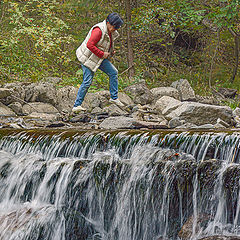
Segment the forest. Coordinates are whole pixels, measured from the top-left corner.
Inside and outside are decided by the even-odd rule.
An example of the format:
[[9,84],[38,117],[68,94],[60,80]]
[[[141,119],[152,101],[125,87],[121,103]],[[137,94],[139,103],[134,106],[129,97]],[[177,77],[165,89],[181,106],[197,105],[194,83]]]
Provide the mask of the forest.
[[[110,12],[118,12],[124,20],[124,26],[119,30],[120,36],[116,44],[116,54],[112,60],[119,72],[119,85],[120,91],[129,85],[145,79],[149,87],[168,86],[171,82],[184,78],[190,82],[196,93],[204,95],[211,94],[213,89],[221,87],[240,89],[239,60],[239,49],[240,27],[239,0],[107,0],[5,0],[0,0],[0,81],[2,85],[7,82],[20,81],[33,82],[40,81],[47,77],[58,77],[62,79],[59,86],[71,85],[78,86],[81,82],[82,70],[75,54],[77,48],[85,38],[90,28],[95,24],[105,19]],[[96,74],[90,90],[95,91],[102,89],[108,89],[108,80],[104,74],[99,71]]]

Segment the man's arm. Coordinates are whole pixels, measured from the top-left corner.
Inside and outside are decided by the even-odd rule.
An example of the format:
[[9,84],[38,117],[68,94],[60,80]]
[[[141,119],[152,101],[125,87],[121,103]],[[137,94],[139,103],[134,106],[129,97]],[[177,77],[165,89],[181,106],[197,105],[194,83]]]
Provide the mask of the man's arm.
[[91,34],[90,38],[87,43],[87,48],[97,56],[100,58],[107,58],[109,55],[109,53],[101,51],[100,49],[96,47],[97,44],[100,40],[102,36],[102,32],[99,27],[97,27],[93,29]]

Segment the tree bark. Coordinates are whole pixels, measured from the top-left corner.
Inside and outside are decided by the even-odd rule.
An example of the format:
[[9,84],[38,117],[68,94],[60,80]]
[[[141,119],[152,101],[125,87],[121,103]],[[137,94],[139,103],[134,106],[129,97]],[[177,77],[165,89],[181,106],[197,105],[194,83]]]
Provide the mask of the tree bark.
[[131,27],[131,7],[130,0],[125,0],[126,16],[127,24],[126,22],[127,28],[127,41],[128,55],[127,53],[128,67],[129,69],[128,74],[129,78],[131,78],[133,77],[135,73],[134,66],[134,56],[133,49]]
[[239,35],[234,31],[230,28],[229,29],[230,32],[234,38],[234,44],[235,42],[234,49],[235,61],[235,65],[233,71],[231,79],[231,83],[233,83],[237,74],[239,62]]

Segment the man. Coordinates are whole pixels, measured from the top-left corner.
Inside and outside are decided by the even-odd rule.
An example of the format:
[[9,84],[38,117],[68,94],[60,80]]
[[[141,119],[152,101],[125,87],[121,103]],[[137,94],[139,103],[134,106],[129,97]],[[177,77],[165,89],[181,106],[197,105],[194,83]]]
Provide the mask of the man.
[[120,107],[124,106],[118,98],[118,72],[114,65],[109,61],[108,57],[115,54],[114,47],[114,43],[115,39],[120,35],[116,30],[120,28],[123,24],[122,18],[116,13],[112,13],[108,15],[106,20],[93,26],[89,32],[86,38],[76,52],[77,57],[81,64],[83,72],[83,81],[78,91],[75,103],[72,112],[76,112],[85,111],[86,109],[81,106],[85,96],[92,82],[93,77],[98,68],[109,76],[110,94],[110,98],[109,102],[114,103]]

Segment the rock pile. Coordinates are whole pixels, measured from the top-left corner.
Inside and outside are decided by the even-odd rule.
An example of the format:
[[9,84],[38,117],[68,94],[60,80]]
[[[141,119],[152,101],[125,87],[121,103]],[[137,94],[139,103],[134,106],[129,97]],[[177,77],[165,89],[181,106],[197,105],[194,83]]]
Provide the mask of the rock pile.
[[71,111],[78,89],[72,86],[68,86],[61,88],[56,88],[55,82],[48,81],[37,83],[22,83],[22,82],[6,84],[0,88],[0,128],[8,127],[15,128],[57,127],[89,129],[139,129],[143,128],[150,129],[164,129],[168,128],[189,129],[212,129],[221,128],[240,127],[240,109],[238,108],[234,111],[229,107],[220,105],[220,101],[214,97],[208,97],[197,96],[187,80],[183,79],[175,82],[169,87],[161,87],[150,89],[147,87],[144,80],[138,83],[128,87],[122,92],[119,93],[119,99],[124,103],[125,107],[121,108],[108,102],[110,97],[109,91],[101,91],[94,93],[88,93],[83,103],[83,107],[88,111],[73,115]]

